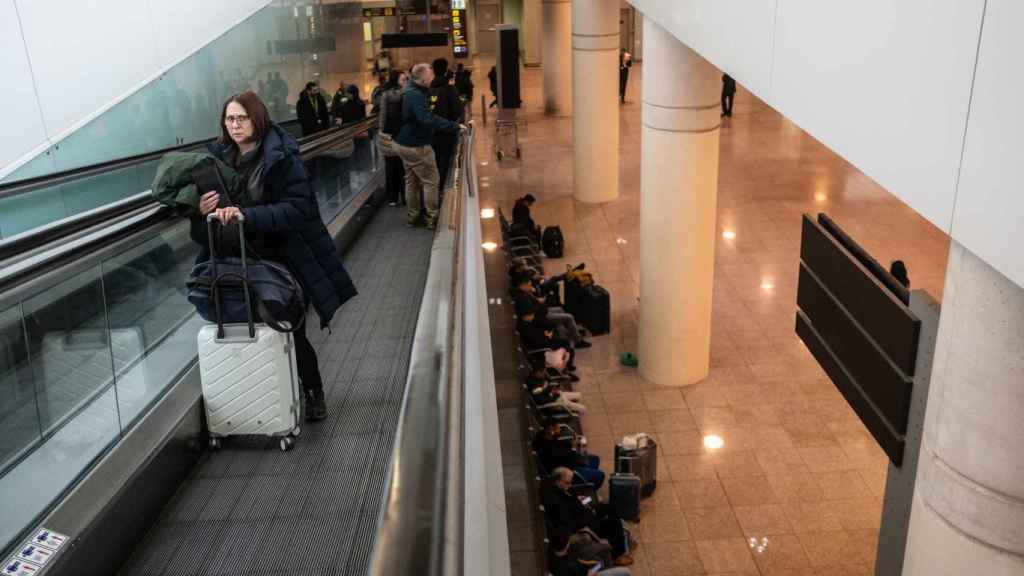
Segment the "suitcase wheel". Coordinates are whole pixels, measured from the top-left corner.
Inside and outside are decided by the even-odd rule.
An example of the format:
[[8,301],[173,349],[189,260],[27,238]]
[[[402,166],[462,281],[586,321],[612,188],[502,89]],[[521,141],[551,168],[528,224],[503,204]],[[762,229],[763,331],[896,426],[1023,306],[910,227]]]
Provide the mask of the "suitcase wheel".
[[286,452],[291,450],[294,446],[294,442],[291,437],[282,437],[279,444],[281,451]]
[[301,427],[297,425],[292,430],[290,433],[291,436],[296,438],[300,436],[301,434]]
[[209,449],[215,452],[220,450],[221,446],[221,441],[219,438],[211,437],[209,440]]

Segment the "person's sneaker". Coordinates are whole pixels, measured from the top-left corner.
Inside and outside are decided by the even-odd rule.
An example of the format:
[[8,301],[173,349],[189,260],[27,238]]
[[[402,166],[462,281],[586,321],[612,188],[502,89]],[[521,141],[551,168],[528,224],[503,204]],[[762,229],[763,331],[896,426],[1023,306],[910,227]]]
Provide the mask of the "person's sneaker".
[[579,339],[575,344],[575,348],[578,349],[584,349],[592,347],[592,343],[582,339]]
[[306,421],[310,422],[324,420],[327,416],[327,411],[323,389],[319,390],[306,392]]
[[431,230],[431,231],[436,229],[436,224],[437,223],[428,221],[425,225],[426,230]]
[[580,377],[575,374],[570,372],[569,374],[568,372],[569,381],[572,382],[578,382],[580,381]]
[[398,203],[396,202],[389,202],[388,205],[390,207],[397,207],[398,205]]
[[614,560],[614,565],[617,566],[623,567],[632,565],[634,562],[633,558],[627,554],[623,554]]
[[566,370],[571,372],[575,372],[577,370],[577,366],[574,364],[569,364],[566,366]]
[[416,220],[412,221],[407,221],[405,225],[408,228],[415,228],[419,226],[420,226],[420,221]]

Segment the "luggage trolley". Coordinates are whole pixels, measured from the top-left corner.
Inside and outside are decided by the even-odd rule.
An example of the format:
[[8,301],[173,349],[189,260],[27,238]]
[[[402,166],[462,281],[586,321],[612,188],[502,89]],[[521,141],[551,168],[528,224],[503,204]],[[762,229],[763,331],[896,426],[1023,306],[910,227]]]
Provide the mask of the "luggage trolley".
[[519,144],[519,137],[518,132],[519,122],[516,109],[499,108],[499,110],[495,124],[495,151],[497,160],[501,161],[507,154],[506,149],[503,144],[503,139],[511,135],[512,143],[512,149],[517,159],[521,158],[521,148]]

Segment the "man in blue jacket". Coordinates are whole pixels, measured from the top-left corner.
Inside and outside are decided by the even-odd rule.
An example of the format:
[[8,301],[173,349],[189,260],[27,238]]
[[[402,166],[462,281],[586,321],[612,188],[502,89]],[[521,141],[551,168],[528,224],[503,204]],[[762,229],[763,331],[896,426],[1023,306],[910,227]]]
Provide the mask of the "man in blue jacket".
[[394,141],[394,147],[405,168],[405,194],[408,207],[408,226],[413,227],[420,223],[421,192],[426,206],[426,227],[431,230],[435,228],[439,210],[439,176],[432,144],[435,130],[456,132],[466,127],[438,116],[431,112],[429,87],[434,78],[433,70],[429,64],[421,63],[414,66],[403,93],[401,129]]

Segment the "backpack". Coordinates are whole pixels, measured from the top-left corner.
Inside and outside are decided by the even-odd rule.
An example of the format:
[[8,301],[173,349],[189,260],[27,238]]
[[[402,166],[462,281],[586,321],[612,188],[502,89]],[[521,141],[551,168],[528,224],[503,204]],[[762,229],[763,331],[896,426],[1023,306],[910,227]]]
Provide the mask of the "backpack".
[[397,136],[401,128],[402,122],[402,110],[403,96],[401,91],[395,90],[385,91],[381,98],[380,114],[381,118],[381,131],[392,136]]

